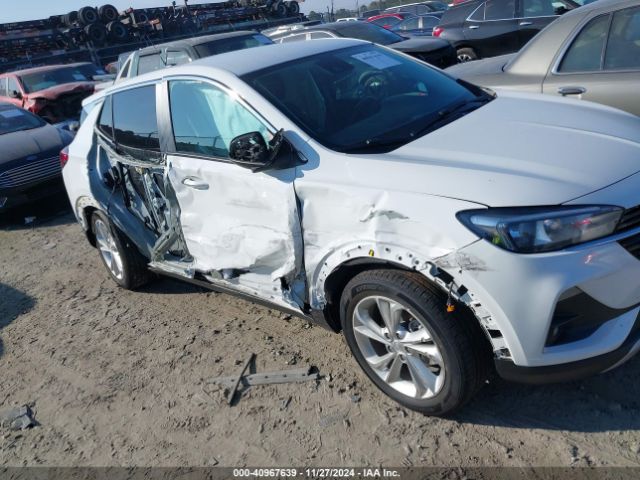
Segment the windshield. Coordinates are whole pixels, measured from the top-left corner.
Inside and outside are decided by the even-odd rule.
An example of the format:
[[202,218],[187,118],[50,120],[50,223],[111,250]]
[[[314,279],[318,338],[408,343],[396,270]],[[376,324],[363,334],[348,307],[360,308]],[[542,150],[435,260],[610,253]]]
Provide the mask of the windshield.
[[44,121],[38,117],[24,110],[15,107],[7,106],[2,106],[0,109],[0,135],[2,135],[18,131],[34,129],[47,125]]
[[450,120],[449,113],[469,103],[476,103],[480,100],[488,101],[488,96],[481,91],[474,91],[424,63],[375,45],[362,45],[328,52],[282,64],[246,75],[242,78],[312,137],[328,148],[338,151],[352,153],[367,151],[377,152],[390,151],[427,133],[436,121]]
[[106,70],[97,66],[93,64],[87,63],[88,64],[83,64],[76,67],[75,68],[84,75],[91,80],[93,76],[107,75]]
[[[79,67],[70,67],[44,71],[20,76],[26,94],[39,91],[59,85],[76,82],[82,82],[91,81],[93,73],[89,73],[81,68],[86,66]],[[96,68],[91,65],[94,69]]]
[[256,33],[252,35],[237,37],[233,37],[196,45],[194,47],[200,58],[216,55],[228,52],[250,48],[274,43],[273,41],[264,35]]
[[405,38],[382,27],[370,23],[362,22],[345,22],[338,31],[341,36],[350,38],[359,39],[382,45],[390,45],[405,40]]

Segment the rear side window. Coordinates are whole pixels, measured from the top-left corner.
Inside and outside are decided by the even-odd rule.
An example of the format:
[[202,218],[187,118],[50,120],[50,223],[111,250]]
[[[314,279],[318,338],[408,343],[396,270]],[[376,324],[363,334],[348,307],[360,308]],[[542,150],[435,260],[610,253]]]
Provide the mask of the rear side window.
[[486,0],[484,7],[484,20],[498,20],[513,19],[515,15],[515,0],[510,0],[506,1],[502,0]]
[[6,86],[7,84],[7,80],[6,78],[2,78],[1,80],[0,78],[0,96],[7,96],[7,90]]
[[98,123],[97,127],[100,132],[109,138],[113,140],[113,122],[112,97],[108,96],[105,100],[102,109]]
[[615,12],[613,18],[607,44],[604,66],[605,70],[636,69],[640,68],[640,8],[634,7]]
[[184,50],[175,50],[171,51],[168,51],[166,55],[166,66],[175,66],[184,64],[188,63],[192,60],[190,57],[188,52]]
[[157,123],[155,85],[136,88],[113,94],[112,106],[113,110],[114,135],[116,143],[128,154],[142,160],[150,160],[159,158],[160,149]]
[[160,57],[160,52],[155,54],[147,55],[139,57],[138,68],[138,75],[150,72],[164,68],[165,66]]
[[576,37],[563,59],[559,70],[564,73],[575,72],[587,72],[600,70],[601,64],[602,54],[606,40],[610,21],[610,13],[596,18],[589,22]]
[[20,88],[18,83],[16,79],[12,77],[8,77],[8,86],[7,91],[8,89],[8,94],[10,95],[14,92],[20,92]]

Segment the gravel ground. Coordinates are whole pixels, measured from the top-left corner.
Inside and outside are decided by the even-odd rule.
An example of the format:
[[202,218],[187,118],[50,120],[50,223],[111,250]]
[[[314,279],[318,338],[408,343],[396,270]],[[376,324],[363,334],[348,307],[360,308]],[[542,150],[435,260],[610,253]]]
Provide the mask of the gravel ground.
[[[611,373],[582,382],[542,387],[529,387],[495,380],[454,419],[429,418],[401,408],[374,388],[352,359],[342,337],[295,318],[228,296],[169,280],[158,280],[137,293],[120,290],[109,280],[96,252],[88,245],[62,197],[45,205],[22,209],[0,220],[0,410],[29,403],[40,425],[18,433],[0,429],[0,465],[115,466],[257,466],[419,466],[527,466],[640,465],[640,357]],[[251,351],[257,354],[257,371],[279,370],[309,364],[317,367],[323,378],[316,383],[254,387],[245,390],[234,406],[227,406],[222,388],[205,384],[202,379],[239,372]],[[37,216],[35,222],[25,226],[25,216]]]

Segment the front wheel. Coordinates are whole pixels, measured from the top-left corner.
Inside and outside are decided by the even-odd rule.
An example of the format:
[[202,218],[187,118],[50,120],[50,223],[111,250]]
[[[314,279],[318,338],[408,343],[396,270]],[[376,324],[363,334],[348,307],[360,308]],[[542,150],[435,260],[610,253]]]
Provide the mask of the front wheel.
[[386,394],[405,407],[430,415],[443,415],[451,413],[470,400],[487,378],[490,356],[486,341],[475,319],[464,312],[446,313],[446,297],[424,277],[418,273],[392,270],[373,270],[359,274],[350,281],[342,296],[340,308],[345,338],[355,358],[369,378]]
[[133,290],[147,283],[150,279],[151,275],[147,268],[147,260],[127,238],[112,223],[102,212],[95,212],[91,219],[92,230],[96,240],[96,246],[99,250],[101,259],[112,279],[123,288]]

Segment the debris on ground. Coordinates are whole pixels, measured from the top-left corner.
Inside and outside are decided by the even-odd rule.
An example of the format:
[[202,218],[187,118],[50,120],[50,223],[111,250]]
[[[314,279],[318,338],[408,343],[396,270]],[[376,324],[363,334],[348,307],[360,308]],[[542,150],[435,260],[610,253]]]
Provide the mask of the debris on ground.
[[29,406],[24,405],[22,406],[12,408],[4,412],[0,413],[0,427],[16,431],[19,430],[23,430],[38,425],[33,417],[33,412]]
[[[227,399],[230,406],[241,384],[245,389],[250,386],[279,384],[288,383],[299,383],[319,379],[319,374],[314,368],[309,366],[302,368],[244,375],[255,359],[255,354],[252,354],[244,366],[239,376],[227,377],[216,377],[205,381],[205,384],[214,384],[221,385],[230,389]],[[283,404],[283,409],[287,407],[291,399],[290,397],[286,403],[287,404]]]

